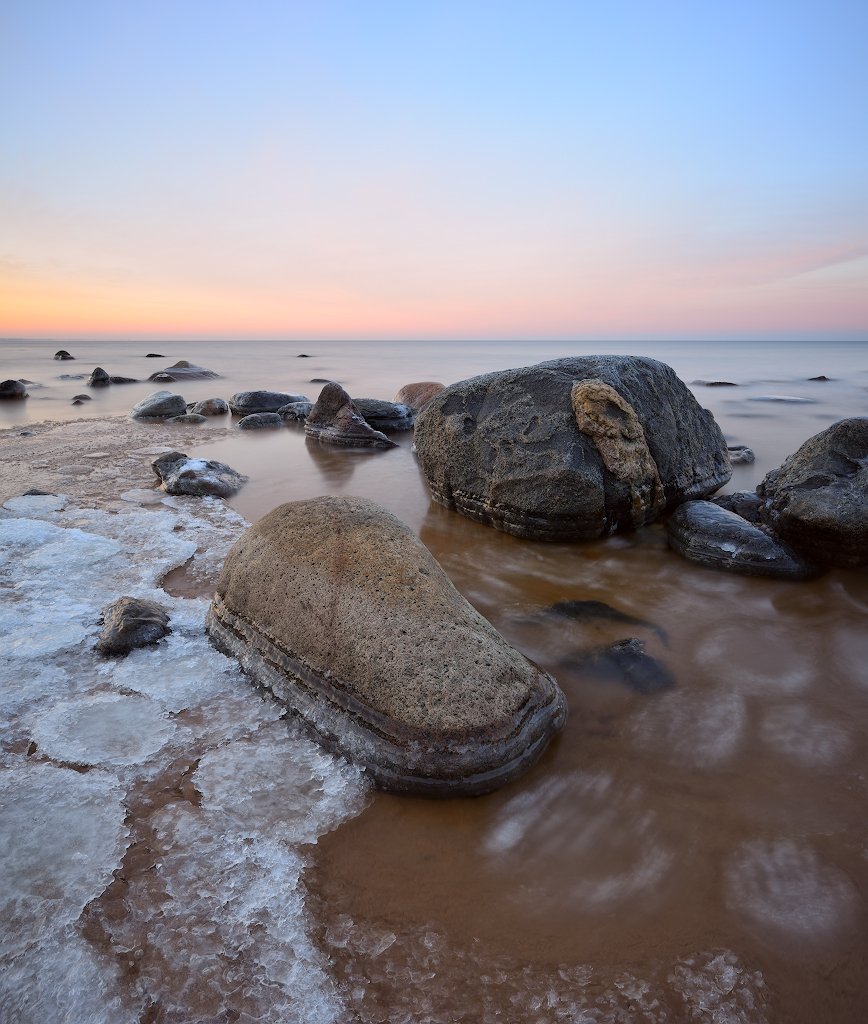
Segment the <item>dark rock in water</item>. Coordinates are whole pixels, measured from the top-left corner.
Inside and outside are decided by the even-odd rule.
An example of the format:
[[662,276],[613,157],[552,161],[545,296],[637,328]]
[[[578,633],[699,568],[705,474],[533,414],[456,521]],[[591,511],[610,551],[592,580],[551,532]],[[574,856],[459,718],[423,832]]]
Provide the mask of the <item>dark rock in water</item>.
[[337,383],[331,382],[324,386],[305,422],[305,433],[309,436],[325,443],[350,447],[372,447],[385,448],[396,447],[395,443],[369,425],[359,412],[347,392]]
[[119,384],[138,383],[140,382],[136,379],[122,376],[112,375],[108,378],[112,384]]
[[575,540],[591,538],[650,522],[685,499],[710,494],[731,478],[727,448],[717,423],[667,365],[652,359],[628,356],[592,356],[555,360],[530,367],[494,373],[454,384],[435,395],[416,420],[414,441],[421,466],[435,500],[466,515],[516,535],[545,540]]
[[96,367],[88,378],[87,385],[91,387],[102,387],[110,385],[111,381],[110,375],[101,367]]
[[445,389],[445,384],[438,382],[426,381],[412,383],[402,386],[394,397],[394,403],[408,406],[416,415],[422,410],[434,396]]
[[71,405],[76,406],[82,405],[85,403],[80,399],[73,399],[71,403]]
[[364,398],[353,398],[353,403],[358,411],[369,425],[375,429],[384,432],[401,432],[413,429],[416,414],[407,406],[378,399]]
[[840,421],[808,440],[777,469],[770,472],[756,489],[761,501],[760,518],[787,542],[810,559],[820,564],[847,567],[868,565],[868,417],[857,417]]
[[163,358],[165,357],[161,354],[157,353],[149,353],[144,357],[147,358]]
[[229,552],[205,625],[216,647],[237,657],[245,671],[306,723],[323,745],[358,762],[381,788],[438,796],[487,793],[519,775],[536,761],[566,718],[565,698],[554,680],[517,652],[455,589],[442,569],[409,528],[380,506],[361,498],[324,497],[279,506],[249,529]]
[[281,407],[277,412],[285,422],[303,422],[310,413],[313,407],[313,403],[309,402],[294,402]]
[[50,492],[42,490],[38,488],[32,488],[24,492],[23,491],[23,496],[56,496],[54,492]]
[[307,354],[303,353],[297,355],[297,358],[309,358],[309,356]]
[[714,504],[738,515],[749,522],[755,524],[759,523],[759,512],[760,500],[755,491],[739,491],[726,495],[720,495],[711,499]]
[[243,430],[252,430],[282,428],[284,423],[283,419],[279,413],[276,412],[253,413],[240,419],[237,424],[237,428]]
[[196,413],[189,412],[175,416],[170,417],[165,421],[169,423],[196,425],[206,422],[206,417]]
[[160,456],[151,463],[156,474],[162,481],[161,486],[167,493],[175,495],[211,496],[228,497],[236,493],[248,478],[225,464],[212,460],[192,459],[182,453],[173,451]]
[[327,378],[313,378],[308,382],[313,383],[318,383],[323,384],[332,382]]
[[148,396],[135,405],[129,415],[135,419],[162,419],[186,414],[186,404],[182,396],[166,391],[158,391]]
[[812,377],[807,380],[811,381],[822,382],[826,382],[831,379],[824,375],[820,375],[818,376]]
[[596,600],[565,600],[553,604],[545,609],[546,613],[555,615],[581,622],[605,620],[629,625],[647,627],[655,632],[665,644],[667,640],[665,631],[655,624],[621,611],[603,602]]
[[55,354],[53,358],[56,360],[66,361],[69,360],[74,360],[75,357],[70,354],[67,350],[58,350]]
[[229,407],[226,401],[221,398],[211,398],[194,403],[189,411],[195,414],[206,416],[211,416],[224,415],[229,413]]
[[277,412],[282,406],[299,401],[309,401],[308,396],[262,390],[237,393],[231,396],[228,403],[233,415],[241,417],[260,412]]
[[751,464],[755,462],[755,455],[752,449],[743,445],[737,445],[733,446],[728,446],[728,450],[730,462],[733,465]]
[[5,400],[15,400],[27,398],[28,394],[25,386],[20,380],[8,379],[0,382],[0,399]]
[[748,400],[756,402],[780,403],[799,404],[811,404],[815,402],[815,399],[795,396],[779,395],[762,395],[760,396],[750,396]]
[[85,373],[80,373],[78,374],[63,374],[59,375],[57,379],[62,380],[82,380],[86,379],[89,375]]
[[691,383],[694,385],[710,387],[734,387],[738,386],[735,382],[716,380],[717,381],[696,380]]
[[819,570],[786,544],[736,514],[710,501],[690,501],[679,506],[666,523],[667,537],[670,547],[687,559],[710,568],[746,575],[801,580],[813,578],[819,575]]
[[220,377],[215,371],[195,365],[186,360],[180,360],[171,366],[150,375],[148,381],[168,382],[203,379],[212,379]]
[[644,643],[637,638],[626,638],[605,647],[596,649],[577,659],[570,659],[569,666],[603,679],[620,683],[641,694],[649,694],[672,687],[676,681],[666,665],[646,653]]
[[91,401],[93,396],[81,393],[83,394],[78,394],[74,396],[73,400],[82,403],[86,401]]
[[171,632],[168,611],[154,601],[130,597],[122,597],[102,610],[103,627],[96,642],[96,650],[105,655],[125,655],[132,649],[146,646],[155,643]]

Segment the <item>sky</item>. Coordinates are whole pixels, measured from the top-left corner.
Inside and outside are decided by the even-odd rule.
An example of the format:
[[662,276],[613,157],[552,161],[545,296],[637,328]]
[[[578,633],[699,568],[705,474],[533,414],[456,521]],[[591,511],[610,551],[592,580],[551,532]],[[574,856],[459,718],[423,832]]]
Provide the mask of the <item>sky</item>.
[[868,2],[840,0],[609,0],[605,2],[382,0],[147,0],[0,0],[0,336],[59,338],[726,339],[868,339]]

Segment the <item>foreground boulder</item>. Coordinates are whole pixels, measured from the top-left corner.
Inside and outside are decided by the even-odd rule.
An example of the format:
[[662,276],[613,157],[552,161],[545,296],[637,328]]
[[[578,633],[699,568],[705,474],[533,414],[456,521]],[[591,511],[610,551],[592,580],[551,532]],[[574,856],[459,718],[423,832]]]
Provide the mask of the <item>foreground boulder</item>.
[[666,522],[668,544],[677,552],[689,560],[707,567],[745,575],[800,580],[813,578],[819,574],[819,570],[787,545],[740,516],[714,502],[697,500],[683,503]]
[[820,564],[845,567],[868,565],[868,417],[857,417],[840,421],[808,440],[777,469],[768,474],[756,490],[761,502],[759,513],[761,520],[793,547]]
[[348,447],[367,447],[388,448],[397,446],[385,434],[373,428],[360,413],[350,396],[338,383],[330,382],[324,386],[305,421],[305,434],[325,443]]
[[248,478],[225,464],[212,460],[193,459],[182,453],[173,451],[160,456],[152,462],[152,467],[160,480],[162,489],[172,495],[212,496],[229,497],[238,491]]
[[168,613],[165,608],[153,601],[129,597],[122,597],[102,610],[103,626],[95,646],[100,653],[107,655],[125,655],[132,649],[153,644],[171,632]]
[[725,440],[711,413],[703,409],[670,367],[653,359],[628,356],[592,356],[554,360],[533,366],[489,374],[454,384],[435,395],[416,419],[415,443],[419,461],[435,500],[468,516],[518,536],[558,541],[586,539],[644,525],[685,500],[708,495],[730,479],[731,469]]
[[523,657],[458,593],[433,557],[404,524],[375,503],[357,497],[325,497],[282,505],[251,527],[229,553],[207,619],[207,631],[218,648],[237,657],[245,671],[308,724],[322,743],[361,764],[382,788],[440,796],[489,792],[520,774],[539,757],[566,718],[565,698],[553,679]]
[[237,393],[231,396],[228,403],[230,410],[234,416],[242,417],[261,412],[277,412],[281,407],[290,403],[309,400],[306,396],[263,390]]
[[135,419],[162,419],[184,415],[186,411],[186,403],[183,397],[168,391],[160,391],[151,394],[134,406],[130,413],[131,417]]

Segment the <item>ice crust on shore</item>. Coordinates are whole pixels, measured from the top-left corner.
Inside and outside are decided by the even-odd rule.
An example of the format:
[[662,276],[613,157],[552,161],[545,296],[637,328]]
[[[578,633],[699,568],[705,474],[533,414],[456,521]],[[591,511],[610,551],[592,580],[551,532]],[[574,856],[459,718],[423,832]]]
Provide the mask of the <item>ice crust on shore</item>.
[[[323,1024],[341,1019],[342,1004],[312,939],[302,879],[310,843],[364,806],[369,788],[359,772],[286,726],[279,708],[251,686],[235,663],[212,648],[203,630],[207,600],[172,597],[158,586],[165,573],[181,565],[204,581],[212,580],[246,522],[217,499],[167,499],[157,507],[81,508],[44,496],[24,496],[0,509],[0,580],[6,592],[0,615],[8,640],[0,661],[0,898],[5,899],[0,927],[0,1018],[42,1024],[87,1020],[91,1024],[128,1024],[156,1003],[162,1020],[254,1019],[275,1022],[296,1019]],[[122,659],[100,657],[93,648],[101,608],[124,593],[149,598],[168,608],[173,634]],[[129,891],[121,901],[107,889],[129,852],[156,842],[160,859],[142,874],[123,868]],[[121,980],[117,958],[142,959],[134,984]],[[94,945],[81,929],[86,917],[100,922],[105,944]]]

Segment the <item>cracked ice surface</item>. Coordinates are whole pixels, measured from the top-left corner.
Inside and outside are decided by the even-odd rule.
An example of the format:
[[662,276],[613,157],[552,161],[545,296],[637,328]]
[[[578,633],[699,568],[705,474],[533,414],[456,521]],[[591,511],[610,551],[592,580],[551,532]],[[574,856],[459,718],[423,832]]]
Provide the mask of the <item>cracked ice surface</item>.
[[[338,1019],[342,1006],[310,937],[304,886],[305,846],[364,807],[367,790],[360,773],[297,734],[280,719],[281,709],[253,688],[234,662],[211,648],[203,628],[207,601],[168,595],[158,584],[166,572],[180,565],[210,581],[247,523],[217,499],[170,499],[153,508],[85,509],[42,495],[8,501],[0,513],[0,627],[7,639],[0,661],[0,928],[0,1019],[30,1024],[125,1024],[139,1019],[150,1001],[158,1001],[160,1021],[239,1019],[249,1010],[257,1020],[326,1022]],[[170,611],[171,635],[120,659],[100,657],[93,648],[101,608],[124,593],[157,600]],[[160,862],[141,869],[125,856],[158,843]],[[121,979],[118,963],[132,956],[144,958],[134,981]],[[186,779],[191,778],[203,796],[199,807]],[[113,872],[126,879],[118,897]]]

